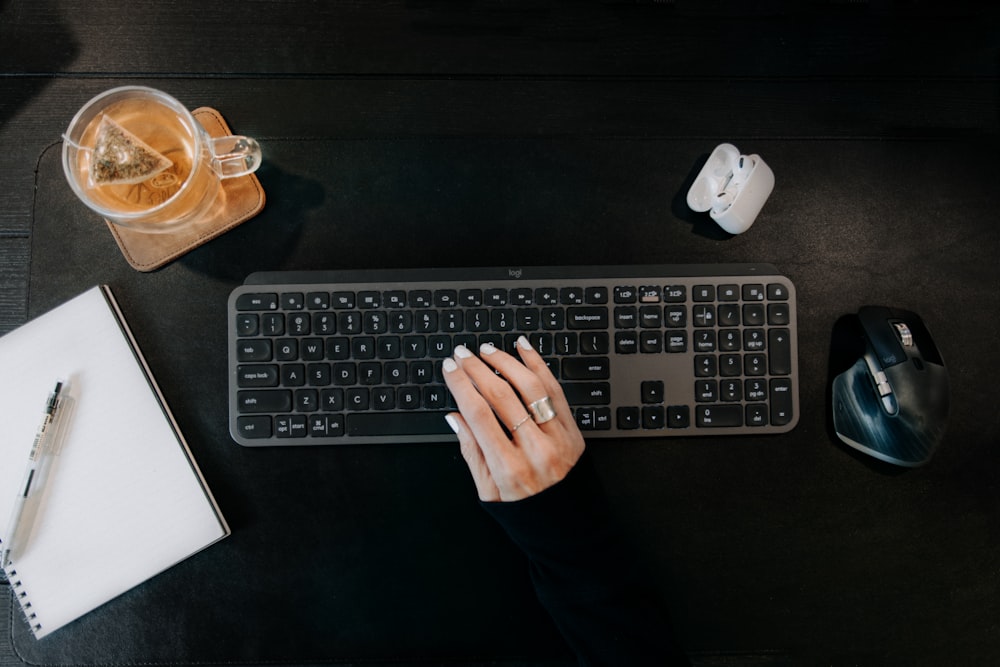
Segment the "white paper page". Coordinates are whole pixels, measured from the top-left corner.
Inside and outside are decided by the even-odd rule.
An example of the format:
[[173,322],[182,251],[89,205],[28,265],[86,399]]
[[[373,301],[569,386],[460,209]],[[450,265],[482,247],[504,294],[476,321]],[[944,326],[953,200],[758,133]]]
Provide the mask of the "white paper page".
[[68,418],[59,456],[54,458],[30,535],[22,541],[12,568],[31,602],[40,638],[225,536],[229,532],[181,443],[180,443],[99,288],[95,288],[0,339],[0,412],[3,425],[0,447],[0,517],[4,532],[27,461],[27,456],[48,397],[57,379],[68,380],[68,391],[75,404]]

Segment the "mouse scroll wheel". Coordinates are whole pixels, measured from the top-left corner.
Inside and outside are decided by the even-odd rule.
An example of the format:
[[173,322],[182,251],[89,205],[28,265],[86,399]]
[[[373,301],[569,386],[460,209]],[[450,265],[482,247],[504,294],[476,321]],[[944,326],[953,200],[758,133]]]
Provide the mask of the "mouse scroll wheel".
[[908,326],[902,322],[895,322],[893,325],[900,340],[900,341],[904,347],[913,347],[913,336]]

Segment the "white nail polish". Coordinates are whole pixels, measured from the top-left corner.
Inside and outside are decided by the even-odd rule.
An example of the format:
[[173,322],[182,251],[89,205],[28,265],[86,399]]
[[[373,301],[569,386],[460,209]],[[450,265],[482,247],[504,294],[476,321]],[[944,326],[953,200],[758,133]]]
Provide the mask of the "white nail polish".
[[458,423],[452,414],[445,415],[445,419],[450,428],[458,435],[460,428]]
[[485,343],[480,346],[480,352],[486,355],[490,355],[496,352],[497,348],[493,344],[489,343]]
[[518,346],[523,349],[528,350],[532,349],[531,344],[525,336],[521,335],[517,340]]
[[455,347],[454,352],[455,356],[462,358],[468,358],[473,356],[471,352],[468,348],[463,345],[459,345]]
[[442,363],[442,367],[444,371],[450,373],[455,371],[458,367],[456,363],[453,359],[449,358],[445,358]]

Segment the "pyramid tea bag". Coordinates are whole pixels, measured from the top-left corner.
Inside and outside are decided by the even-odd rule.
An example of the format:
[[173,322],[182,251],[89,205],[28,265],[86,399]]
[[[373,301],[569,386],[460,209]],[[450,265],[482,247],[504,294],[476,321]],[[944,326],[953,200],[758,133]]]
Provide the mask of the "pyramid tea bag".
[[172,166],[173,162],[154,149],[110,118],[106,116],[101,119],[91,157],[90,168],[90,179],[94,185],[133,184],[145,181]]

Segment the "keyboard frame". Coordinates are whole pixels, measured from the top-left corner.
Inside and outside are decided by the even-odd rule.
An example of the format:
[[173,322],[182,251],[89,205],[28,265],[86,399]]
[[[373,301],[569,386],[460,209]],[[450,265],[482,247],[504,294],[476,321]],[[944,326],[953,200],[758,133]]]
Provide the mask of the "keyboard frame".
[[[229,435],[240,445],[250,447],[455,442],[457,437],[449,433],[412,435],[381,435],[252,439],[242,436],[237,429],[237,374],[240,363],[236,358],[236,300],[241,294],[258,292],[265,286],[279,287],[288,292],[313,292],[318,284],[331,285],[330,290],[359,291],[377,289],[381,291],[448,288],[459,289],[503,285],[511,289],[529,281],[552,281],[552,287],[561,287],[560,281],[581,281],[608,287],[609,327],[611,367],[612,405],[612,424],[610,430],[584,430],[585,439],[629,439],[633,438],[722,437],[783,434],[795,428],[800,418],[797,325],[797,298],[794,284],[770,263],[723,263],[717,264],[618,265],[614,266],[544,266],[295,271],[269,271],[252,273],[229,295],[227,309]],[[644,285],[684,284],[689,288],[685,305],[693,305],[691,287],[713,279],[730,277],[743,283],[781,283],[788,288],[789,324],[781,326],[790,332],[791,372],[786,377],[791,380],[792,419],[782,426],[749,426],[708,428],[695,426],[695,416],[691,414],[691,425],[686,428],[619,430],[615,421],[615,407],[623,403],[641,406],[641,402],[616,400],[614,393],[628,382],[622,378],[654,354],[618,355],[614,349],[614,281],[638,287]],[[688,331],[689,349],[683,353],[658,353],[668,367],[676,364],[677,372],[695,383],[694,368],[682,368],[699,353],[692,350],[694,327],[690,317],[684,328]]]

